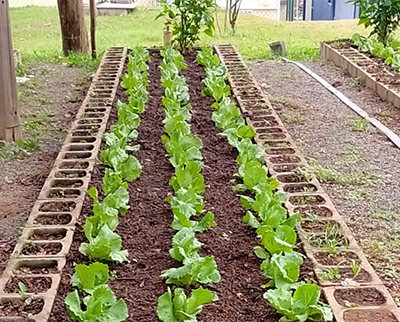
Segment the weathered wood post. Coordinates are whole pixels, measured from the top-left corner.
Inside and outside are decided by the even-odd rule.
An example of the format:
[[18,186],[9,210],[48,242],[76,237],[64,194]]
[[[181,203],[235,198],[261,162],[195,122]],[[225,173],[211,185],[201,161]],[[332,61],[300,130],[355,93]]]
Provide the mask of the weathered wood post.
[[92,58],[95,59],[97,58],[96,43],[96,13],[95,0],[90,0],[90,30],[91,44]]
[[9,10],[9,5],[8,0],[0,0],[0,140],[15,141],[21,139],[21,124],[19,110],[15,69],[10,23]]
[[82,53],[89,53],[89,46],[87,30],[84,18],[83,5],[83,0],[57,0],[61,27],[62,37],[63,51],[66,56],[71,52]]

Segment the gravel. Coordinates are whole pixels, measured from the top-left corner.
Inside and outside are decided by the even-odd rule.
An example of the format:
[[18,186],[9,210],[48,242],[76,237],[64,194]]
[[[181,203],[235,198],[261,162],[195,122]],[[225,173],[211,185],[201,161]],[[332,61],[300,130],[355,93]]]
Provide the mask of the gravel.
[[[398,250],[400,246],[400,216],[398,212],[400,205],[400,152],[387,138],[371,125],[363,132],[353,131],[352,122],[361,118],[315,80],[292,64],[274,61],[251,61],[249,66],[284,123],[306,158],[330,170],[335,170],[346,179],[364,180],[364,184],[323,184],[324,188],[343,217],[370,261],[397,301],[400,297],[400,254]],[[312,70],[327,80],[369,113],[379,119],[394,131],[400,134],[400,124],[395,126],[396,120],[400,119],[400,111],[383,101],[368,89],[361,87],[357,81],[345,75],[335,67],[318,62],[305,64]]]

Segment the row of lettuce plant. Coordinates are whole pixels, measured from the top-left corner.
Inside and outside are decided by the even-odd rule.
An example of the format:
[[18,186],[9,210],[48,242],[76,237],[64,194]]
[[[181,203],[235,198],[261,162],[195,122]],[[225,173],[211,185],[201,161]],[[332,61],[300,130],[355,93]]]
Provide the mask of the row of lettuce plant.
[[[139,146],[132,144],[138,137],[137,129],[140,123],[140,115],[143,111],[148,98],[147,87],[149,52],[139,46],[131,52],[127,66],[127,73],[122,76],[122,85],[129,96],[129,103],[117,102],[118,118],[118,123],[112,126],[109,132],[104,135],[105,142],[107,147],[100,153],[106,167],[102,185],[104,197],[100,203],[98,190],[93,187],[89,189],[88,194],[93,200],[93,217],[87,217],[84,226],[84,232],[88,242],[80,244],[79,251],[96,262],[89,265],[75,265],[75,273],[72,277],[71,282],[72,286],[77,288],[66,297],[65,302],[68,313],[73,320],[85,322],[118,322],[126,320],[128,316],[127,304],[122,299],[117,300],[115,295],[107,284],[109,277],[109,267],[99,261],[120,262],[128,261],[128,250],[122,250],[122,239],[115,231],[119,223],[119,215],[125,215],[129,207],[128,183],[133,181],[140,176],[142,169],[138,159],[130,153],[138,150]],[[84,311],[81,306],[80,291],[83,296]]]
[[210,48],[203,47],[197,56],[198,63],[204,66],[206,71],[205,87],[203,94],[214,98],[215,102],[212,106],[216,109],[212,115],[212,119],[231,145],[237,149],[238,153],[237,161],[239,166],[238,173],[242,183],[236,185],[235,189],[240,195],[242,205],[247,211],[244,217],[243,221],[255,229],[263,247],[257,246],[254,250],[257,257],[263,260],[260,267],[269,282],[262,287],[269,288],[264,294],[264,298],[284,317],[279,321],[304,321],[308,320],[317,321],[332,321],[332,315],[331,309],[319,301],[321,288],[317,285],[298,282],[300,267],[303,262],[303,255],[294,251],[297,237],[294,225],[301,220],[299,213],[288,217],[287,210],[282,206],[288,199],[287,194],[276,191],[279,184],[277,180],[268,176],[268,170],[265,164],[262,150],[253,141],[255,133],[252,127],[247,125],[235,103],[232,101],[230,87],[227,83],[226,71],[218,56],[214,55]]
[[[201,140],[191,134],[190,122],[191,118],[191,107],[189,103],[189,90],[185,78],[179,74],[181,70],[187,68],[182,54],[168,46],[161,54],[163,58],[161,66],[161,81],[165,91],[162,101],[165,111],[164,128],[166,133],[162,137],[171,164],[175,170],[175,175],[171,178],[169,183],[175,193],[167,198],[173,212],[172,228],[177,231],[173,238],[170,253],[171,257],[183,265],[166,271],[160,276],[166,279],[166,283],[175,285],[174,294],[168,286],[168,291],[159,297],[157,310],[158,316],[163,322],[197,322],[196,315],[200,313],[203,305],[217,300],[217,296],[207,289],[200,287],[192,291],[188,298],[184,289],[191,285],[200,284],[219,283],[220,277],[216,263],[212,256],[201,257],[198,252],[203,244],[195,237],[196,232],[204,232],[207,228],[215,226],[213,213],[204,211],[204,200],[203,195],[206,188],[201,170],[203,166],[201,150],[202,146]],[[193,220],[193,217],[203,216],[201,220]]]
[[358,47],[360,51],[369,53],[375,55],[375,56],[384,60],[386,65],[393,67],[396,71],[400,71],[400,44],[398,41],[394,41],[389,45],[385,45],[377,40],[377,39],[365,37],[357,33],[352,36],[352,42]]

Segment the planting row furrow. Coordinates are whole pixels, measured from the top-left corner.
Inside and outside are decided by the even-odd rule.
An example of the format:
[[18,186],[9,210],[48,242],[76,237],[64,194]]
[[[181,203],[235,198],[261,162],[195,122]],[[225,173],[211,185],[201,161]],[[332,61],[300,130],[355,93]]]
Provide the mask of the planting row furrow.
[[288,217],[287,210],[282,206],[288,199],[286,193],[276,192],[279,184],[277,180],[269,177],[264,161],[263,152],[253,141],[255,133],[252,127],[247,125],[235,103],[230,99],[230,88],[227,82],[225,67],[221,65],[219,57],[213,54],[211,49],[204,47],[197,57],[198,62],[206,68],[206,74],[204,94],[213,97],[215,101],[212,119],[231,145],[236,148],[239,154],[237,160],[239,166],[238,175],[242,181],[234,187],[240,195],[242,205],[247,211],[243,221],[255,229],[263,247],[257,245],[254,249],[256,256],[263,260],[260,267],[269,282],[264,286],[269,288],[263,297],[283,316],[283,321],[304,321],[308,320],[319,321],[331,321],[333,317],[330,308],[324,304],[319,302],[321,289],[316,285],[298,281],[301,266],[303,262],[303,256],[293,250],[296,244],[297,236],[295,229],[296,223],[301,220],[299,214]]
[[[178,74],[187,67],[182,54],[168,46],[162,53],[163,59],[161,66],[161,79],[165,92],[162,100],[165,112],[164,127],[165,133],[162,137],[171,164],[175,170],[175,174],[168,183],[174,188],[174,194],[166,199],[172,208],[173,216],[172,228],[178,231],[173,238],[170,253],[171,257],[183,265],[166,271],[161,275],[166,279],[166,283],[176,285],[173,295],[170,288],[163,295],[159,297],[157,311],[159,319],[165,322],[184,321],[196,321],[196,315],[200,313],[203,305],[217,300],[217,296],[207,289],[200,287],[191,291],[191,296],[187,297],[183,288],[199,284],[219,283],[220,277],[214,257],[210,256],[203,257],[198,254],[202,245],[194,234],[198,232],[204,232],[207,228],[215,226],[213,213],[204,211],[204,192],[207,187],[201,172],[203,165],[203,158],[201,153],[202,143],[200,139],[192,135],[190,126],[191,114],[191,107],[189,103],[189,90],[185,78]],[[193,220],[194,217],[202,216],[202,220]]]
[[[83,229],[87,242],[83,242],[79,248],[79,252],[95,262],[89,265],[81,264],[75,264],[75,272],[71,279],[71,285],[76,289],[66,296],[65,303],[68,314],[74,321],[103,321],[118,322],[126,320],[128,316],[128,309],[124,300],[118,299],[107,283],[110,275],[108,266],[100,261],[122,263],[128,261],[128,250],[122,250],[122,239],[115,231],[119,223],[119,215],[127,215],[129,199],[128,183],[134,181],[140,176],[142,169],[138,159],[130,153],[140,148],[132,144],[138,137],[137,129],[140,123],[140,115],[143,111],[148,98],[147,89],[148,67],[149,53],[141,48],[135,48],[129,57],[127,72],[122,78],[122,85],[129,96],[129,103],[117,102],[118,118],[118,123],[111,126],[110,131],[104,135],[106,147],[101,153],[102,160],[106,166],[100,193],[94,186],[87,192],[93,200],[93,216],[87,217]],[[103,197],[100,202],[99,195]]]
[[199,234],[198,238],[204,245],[201,250],[202,255],[214,256],[216,262],[221,275],[221,281],[213,288],[220,299],[202,311],[199,319],[203,321],[216,322],[235,321],[260,322],[260,316],[269,321],[277,321],[278,317],[274,309],[266,303],[262,297],[263,291],[261,286],[264,282],[264,278],[259,268],[259,261],[253,252],[253,247],[259,244],[257,237],[241,220],[245,212],[241,205],[240,199],[232,188],[232,179],[237,172],[238,168],[236,161],[237,153],[219,133],[211,118],[213,98],[202,95],[203,85],[202,81],[205,77],[205,69],[195,61],[197,52],[192,52],[185,55],[185,62],[189,67],[181,72],[185,77],[190,89],[190,100],[192,108],[191,129],[192,133],[201,139],[203,144],[202,151],[204,165],[202,171],[207,188],[204,194],[204,200],[206,208],[214,213],[214,219],[217,225],[203,234]]

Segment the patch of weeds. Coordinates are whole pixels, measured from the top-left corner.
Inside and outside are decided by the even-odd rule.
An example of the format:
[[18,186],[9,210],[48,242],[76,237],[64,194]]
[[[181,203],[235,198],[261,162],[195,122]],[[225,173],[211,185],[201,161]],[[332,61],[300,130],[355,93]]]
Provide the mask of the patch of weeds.
[[364,132],[367,130],[369,123],[368,119],[360,118],[358,119],[353,119],[349,121],[349,124],[354,132]]
[[341,197],[346,200],[357,201],[371,199],[373,199],[373,195],[369,192],[368,192],[363,189],[358,189],[354,190],[346,190],[341,193]]
[[318,274],[319,277],[325,281],[334,280],[336,277],[336,279],[340,279],[339,269],[339,265],[338,265],[334,268],[324,268],[323,272],[319,273]]
[[53,112],[47,109],[44,109],[34,114],[32,114],[25,116],[25,121],[24,119],[23,125],[24,129],[28,132],[30,136],[37,137],[45,135],[48,132],[49,128],[49,124],[54,116]]
[[361,152],[353,146],[348,149],[344,151],[343,152],[342,154],[344,162],[342,162],[346,165],[350,164],[354,164],[360,161],[362,156],[361,157]]
[[309,181],[314,175],[321,183],[336,184],[361,185],[370,185],[377,184],[382,182],[382,176],[378,173],[374,172],[358,173],[360,174],[354,173],[350,175],[344,175],[335,169],[325,168],[314,159],[311,159],[308,164],[308,165],[300,167],[296,169],[298,175],[304,178]]
[[0,141],[0,162],[7,161],[14,158],[21,158],[27,156],[31,152],[37,150],[40,146],[38,140],[34,138],[24,140],[20,140],[17,142],[6,142]]
[[360,241],[363,249],[374,268],[379,272],[381,276],[397,279],[400,277],[400,267],[397,265],[400,261],[400,253],[397,251],[400,247],[400,226],[397,226],[392,229],[385,229],[376,232],[373,240],[366,240]]
[[287,106],[292,106],[293,104],[293,100],[290,98],[285,97],[273,96],[269,95],[269,97],[268,97],[271,103],[275,103],[280,104]]
[[51,70],[46,67],[44,68],[40,71],[40,75],[45,76],[49,75],[51,72]]
[[87,54],[79,54],[71,52],[70,52],[67,58],[67,62],[68,66],[73,67],[84,67],[89,69],[93,69],[98,67],[101,61],[101,55],[98,56],[98,58],[93,60],[91,56]]
[[47,95],[41,90],[37,89],[38,85],[36,79],[32,79],[28,81],[27,82],[18,84],[18,95],[20,102],[31,105],[33,104],[36,105],[49,105],[50,101]]
[[330,254],[336,254],[343,250],[343,248],[348,249],[349,247],[349,242],[341,230],[340,226],[334,224],[328,223],[326,227],[325,233],[322,235],[312,235],[308,236],[309,240],[308,241],[309,244],[316,247],[322,248],[325,253]]
[[391,221],[396,218],[396,213],[390,205],[389,207],[383,208],[381,208],[375,211],[371,214],[372,218],[377,219],[382,219],[387,221]]
[[16,71],[16,75],[19,77],[23,77],[27,74],[27,70],[24,64],[20,63],[17,63],[15,67]]
[[333,169],[324,168],[322,165],[318,164],[317,160],[311,159],[308,164],[309,165],[299,167],[298,166],[296,170],[298,175],[310,182],[314,175],[321,183],[339,183],[343,182],[344,178],[339,172]]
[[307,118],[303,115],[299,114],[286,114],[284,113],[281,115],[284,121],[291,124],[296,123],[303,123],[306,119]]

